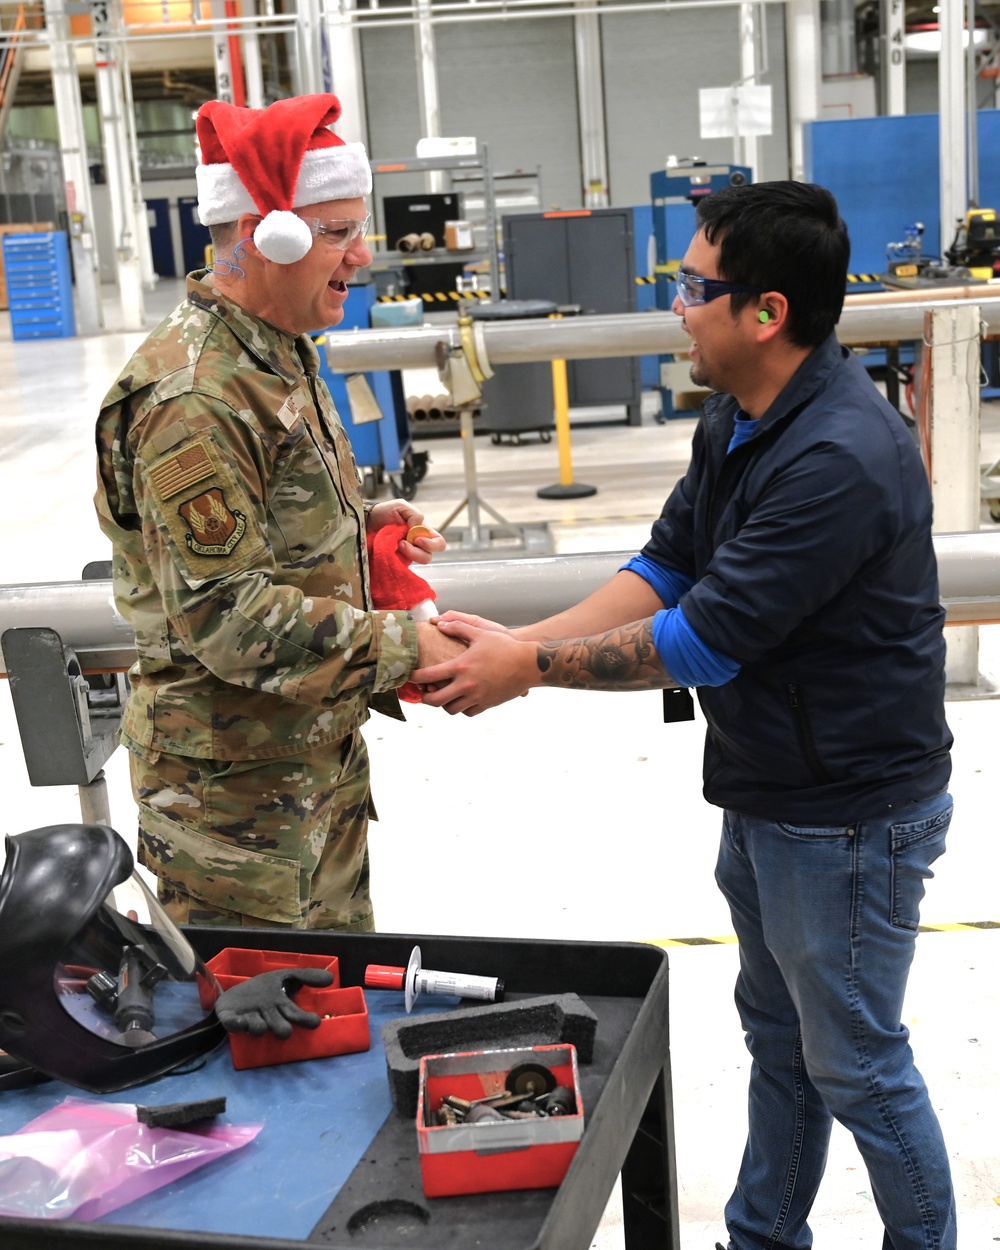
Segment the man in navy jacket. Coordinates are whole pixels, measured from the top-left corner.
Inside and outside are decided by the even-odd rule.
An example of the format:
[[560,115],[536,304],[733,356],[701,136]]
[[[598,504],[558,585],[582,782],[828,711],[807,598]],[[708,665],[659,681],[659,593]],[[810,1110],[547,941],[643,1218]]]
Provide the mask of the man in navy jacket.
[[832,195],[817,186],[780,181],[727,189],[699,202],[697,232],[683,260],[675,307],[691,340],[692,380],[713,390],[696,431],[690,468],[672,491],[643,551],[581,604],[535,625],[510,631],[476,618],[447,614],[440,628],[470,644],[461,656],[415,674],[428,703],[472,715],[540,685],[609,690],[695,686],[707,721],[703,793],[725,812],[716,877],[732,911],[742,959],[736,998],[751,1055],[748,1138],[737,1184],[726,1210],[730,1250],[804,1250],[813,1244],[807,1218],[821,1179],[834,1117],[851,1131],[867,1166],[888,1250],[956,1250],[955,1214],[947,1151],[900,1018],[923,892],[951,821],[949,735],[944,715],[944,646],[926,473],[905,424],[833,334],[843,303],[850,243]]

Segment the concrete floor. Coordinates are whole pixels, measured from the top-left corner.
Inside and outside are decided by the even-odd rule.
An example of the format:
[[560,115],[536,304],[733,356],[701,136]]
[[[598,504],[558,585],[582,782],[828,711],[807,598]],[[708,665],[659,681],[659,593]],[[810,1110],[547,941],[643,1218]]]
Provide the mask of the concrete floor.
[[[366,729],[380,820],[371,832],[373,891],[379,928],[389,931],[663,943],[670,947],[673,1070],[683,1250],[705,1250],[726,1237],[722,1216],[743,1147],[748,1060],[731,998],[737,958],[728,913],[711,877],[721,817],[700,795],[701,723],[663,725],[658,694],[616,695],[536,691],[528,698],[472,720],[410,706],[405,726],[375,716]],[[929,888],[922,920],[935,928],[919,940],[905,1017],[949,1142],[958,1191],[962,1250],[1000,1243],[999,929],[974,927],[999,921],[1000,850],[993,785],[1000,704],[985,699],[949,703],[949,719],[956,738],[951,846]],[[93,422],[100,399],[141,335],[110,331],[98,337],[14,344],[0,317],[0,584],[76,580],[84,564],[110,554],[93,516]],[[694,421],[595,424],[592,412],[573,424],[574,478],[599,487],[591,498],[558,502],[539,500],[535,491],[559,478],[556,442],[496,446],[485,436],[476,439],[480,495],[513,522],[547,522],[557,552],[635,550],[686,460]],[[830,1163],[812,1220],[817,1247],[832,1250],[880,1246],[881,1233],[864,1169],[849,1137],[836,1129]],[[0,682],[0,770],[6,800],[0,824],[6,833],[80,817],[74,788],[33,789],[28,784],[7,685]],[[414,443],[431,456],[415,501],[438,524],[465,495],[459,439],[427,437]],[[121,750],[106,765],[113,823],[128,838],[134,837],[135,816]],[[622,1245],[620,1205],[613,1196],[593,1246],[613,1250]],[[984,673],[1000,672],[1000,640],[993,626],[980,629],[980,665]],[[984,409],[983,460],[1000,455],[1000,405]],[[148,299],[150,325],[174,303],[178,287],[164,282]],[[508,890],[494,882],[539,871],[545,888]]]

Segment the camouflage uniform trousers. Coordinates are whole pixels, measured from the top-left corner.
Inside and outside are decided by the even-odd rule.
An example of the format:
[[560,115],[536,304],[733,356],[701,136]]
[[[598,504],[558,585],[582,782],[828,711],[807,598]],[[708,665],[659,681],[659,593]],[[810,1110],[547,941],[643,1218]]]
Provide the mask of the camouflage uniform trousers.
[[130,753],[132,788],[139,807],[138,861],[157,876],[159,900],[177,923],[253,927],[314,928],[368,931],[375,929],[370,898],[367,828],[371,808],[367,749],[359,731],[347,737],[292,757],[245,761],[209,760],[134,749]]

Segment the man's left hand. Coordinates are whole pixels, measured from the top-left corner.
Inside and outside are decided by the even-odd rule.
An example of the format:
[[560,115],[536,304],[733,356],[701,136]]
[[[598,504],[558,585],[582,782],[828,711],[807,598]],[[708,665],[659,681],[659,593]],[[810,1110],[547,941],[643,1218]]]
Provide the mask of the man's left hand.
[[416,670],[411,679],[427,688],[422,700],[426,705],[442,707],[450,714],[462,713],[472,716],[525,694],[534,685],[540,685],[535,643],[519,641],[508,634],[489,629],[480,629],[463,621],[439,621],[437,627],[442,633],[468,644],[465,651],[437,665]]
[[[424,514],[404,499],[393,499],[375,504],[368,515],[366,528],[373,533],[387,525],[406,525],[409,529],[424,524]],[[426,527],[430,532],[415,538],[412,542],[402,539],[398,547],[400,554],[408,563],[427,564],[431,562],[433,554],[446,550],[447,544],[443,535],[430,527]]]

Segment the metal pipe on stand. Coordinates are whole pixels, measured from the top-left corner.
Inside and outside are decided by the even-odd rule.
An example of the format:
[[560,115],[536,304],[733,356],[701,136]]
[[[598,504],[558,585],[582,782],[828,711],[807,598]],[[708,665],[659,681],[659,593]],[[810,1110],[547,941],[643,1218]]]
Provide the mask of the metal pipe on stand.
[[[517,320],[477,322],[477,336],[491,366],[514,363],[687,352],[689,344],[679,316],[664,310],[650,312],[601,315],[556,319],[533,318]],[[978,302],[987,337],[1000,334],[1000,296],[987,294],[992,287],[966,286],[935,291],[901,291],[848,296],[837,331],[839,340],[848,346],[922,340],[924,308]],[[463,346],[458,325],[426,325],[417,327],[391,327],[327,336],[327,363],[334,372],[429,368],[437,364],[437,345],[442,342],[449,350]]]
[[[563,611],[602,585],[635,552],[623,551],[537,557],[437,562],[431,567],[436,597],[441,610],[454,609],[501,621],[510,626],[525,624]],[[65,645],[73,650],[84,673],[125,668],[135,660],[134,634],[114,606],[110,581],[91,581],[0,586],[0,639],[7,629],[45,627],[56,630]],[[1000,531],[934,535],[942,600],[949,625],[1000,623]],[[0,675],[6,674],[6,666],[0,663]]]

